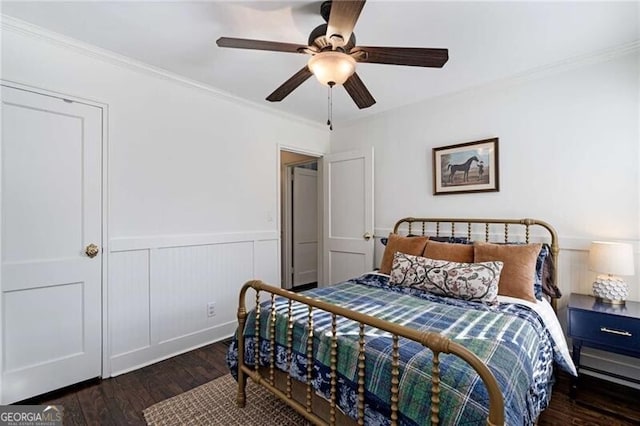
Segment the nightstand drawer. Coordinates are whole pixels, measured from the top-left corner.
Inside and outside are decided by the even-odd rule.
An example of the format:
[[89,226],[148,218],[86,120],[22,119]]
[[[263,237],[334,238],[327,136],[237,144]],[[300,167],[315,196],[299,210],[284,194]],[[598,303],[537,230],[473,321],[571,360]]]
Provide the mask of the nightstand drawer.
[[614,346],[631,351],[640,351],[640,319],[608,315],[596,312],[591,312],[569,309],[569,334],[571,337],[593,342],[604,345]]

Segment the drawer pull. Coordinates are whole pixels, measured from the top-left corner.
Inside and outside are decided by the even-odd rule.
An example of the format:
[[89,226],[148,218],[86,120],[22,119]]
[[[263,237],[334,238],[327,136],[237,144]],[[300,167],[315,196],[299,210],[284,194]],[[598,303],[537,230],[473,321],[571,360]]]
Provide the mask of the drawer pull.
[[632,337],[632,334],[626,331],[622,331],[610,329],[606,327],[601,327],[600,330],[602,332],[610,333],[628,337]]

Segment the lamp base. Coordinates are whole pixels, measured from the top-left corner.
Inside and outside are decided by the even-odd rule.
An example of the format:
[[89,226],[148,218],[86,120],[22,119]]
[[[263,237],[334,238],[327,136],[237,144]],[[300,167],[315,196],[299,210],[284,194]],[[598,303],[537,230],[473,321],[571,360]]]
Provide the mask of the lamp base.
[[602,303],[618,305],[623,305],[628,295],[628,288],[626,283],[620,278],[609,275],[598,275],[593,284],[593,293],[597,300]]

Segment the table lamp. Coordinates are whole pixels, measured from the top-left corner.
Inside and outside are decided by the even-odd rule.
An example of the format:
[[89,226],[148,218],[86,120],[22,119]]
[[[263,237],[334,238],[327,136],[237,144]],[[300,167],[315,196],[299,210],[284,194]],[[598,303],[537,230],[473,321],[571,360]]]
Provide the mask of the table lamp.
[[600,302],[612,304],[624,304],[628,294],[628,286],[618,275],[628,276],[634,274],[634,266],[633,249],[631,244],[609,242],[595,241],[591,243],[588,262],[590,270],[598,273],[597,277],[593,284],[593,291],[594,295]]

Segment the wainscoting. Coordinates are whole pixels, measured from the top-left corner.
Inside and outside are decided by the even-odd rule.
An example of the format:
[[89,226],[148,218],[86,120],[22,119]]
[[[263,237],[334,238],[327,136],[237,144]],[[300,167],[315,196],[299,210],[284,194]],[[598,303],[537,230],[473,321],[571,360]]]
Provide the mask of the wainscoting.
[[[107,314],[104,320],[108,322],[108,374],[115,376],[229,336],[235,331],[239,289],[247,281],[256,277],[274,284],[279,283],[279,241],[277,231],[266,232],[115,239],[110,244]],[[212,316],[207,306],[214,303],[214,311]]]

